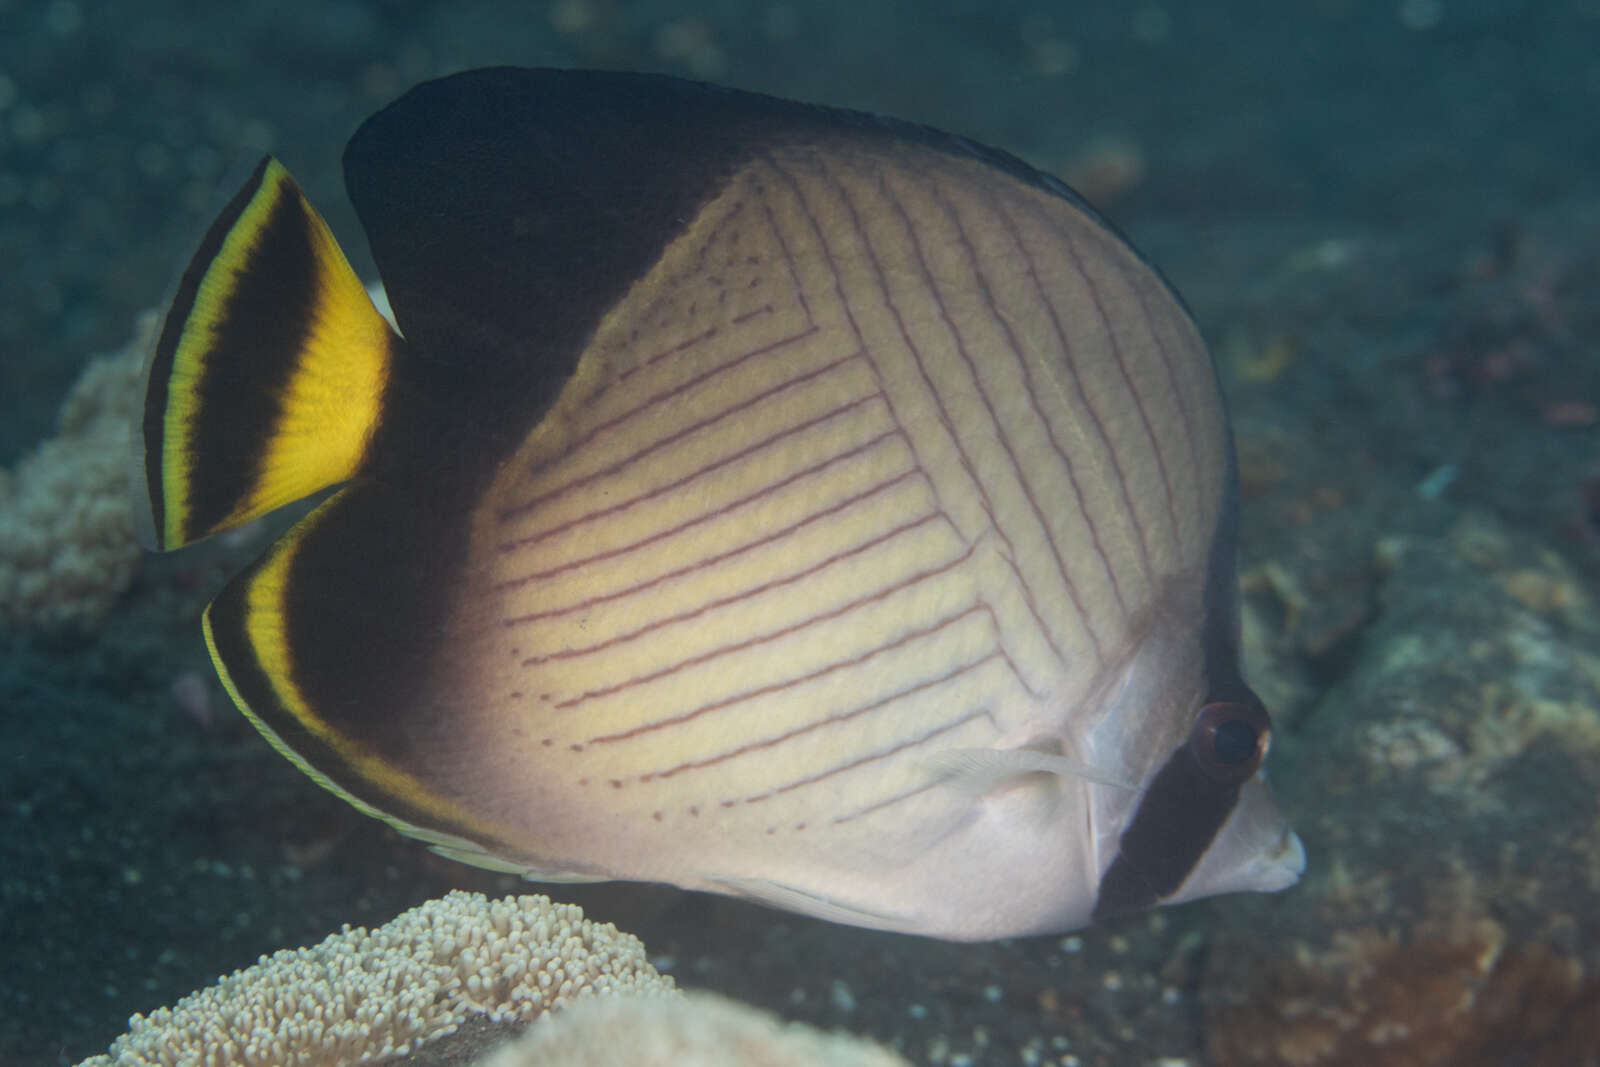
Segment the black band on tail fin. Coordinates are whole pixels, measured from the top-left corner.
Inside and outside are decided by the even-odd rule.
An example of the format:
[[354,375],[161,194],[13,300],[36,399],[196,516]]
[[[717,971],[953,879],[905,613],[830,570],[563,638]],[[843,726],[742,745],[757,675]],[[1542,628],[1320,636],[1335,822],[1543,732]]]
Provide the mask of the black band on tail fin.
[[399,339],[373,306],[328,229],[280,163],[264,159],[211,228],[181,280],[151,361],[142,426],[145,529],[159,548],[174,548],[243,522],[355,474],[381,414],[384,389]]

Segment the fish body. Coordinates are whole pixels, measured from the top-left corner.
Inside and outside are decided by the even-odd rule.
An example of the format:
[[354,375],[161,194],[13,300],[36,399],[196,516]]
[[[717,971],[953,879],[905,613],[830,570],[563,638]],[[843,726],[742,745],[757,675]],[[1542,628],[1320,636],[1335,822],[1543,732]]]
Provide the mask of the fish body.
[[1219,892],[1281,889],[1299,876],[1304,852],[1272,804],[1261,772],[1271,722],[1239,672],[1236,475],[1225,410],[1206,349],[1181,303],[1147,262],[1067,188],[1011,157],[923,127],[658,77],[504,68],[424,83],[364,124],[345,151],[346,178],[399,328],[379,316],[327,228],[277,161],[265,159],[213,227],[180,284],[150,366],[141,467],[147,539],[170,549],[337,485],[207,608],[204,633],[224,686],[258,730],[319,783],[449,856],[542,879],[641,879],[739,895],[843,922],[962,940],[1062,931],[1102,917]]

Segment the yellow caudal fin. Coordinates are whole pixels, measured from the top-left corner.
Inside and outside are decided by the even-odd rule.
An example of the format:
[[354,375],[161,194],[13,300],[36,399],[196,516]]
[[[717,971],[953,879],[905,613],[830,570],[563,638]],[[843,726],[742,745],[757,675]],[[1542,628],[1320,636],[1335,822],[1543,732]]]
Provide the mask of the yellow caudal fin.
[[180,282],[150,363],[143,415],[138,500],[142,501],[141,538],[153,548],[172,549],[229,528],[350,477],[361,467],[381,415],[384,391],[401,339],[377,311],[326,225],[281,164],[268,156],[211,227]]

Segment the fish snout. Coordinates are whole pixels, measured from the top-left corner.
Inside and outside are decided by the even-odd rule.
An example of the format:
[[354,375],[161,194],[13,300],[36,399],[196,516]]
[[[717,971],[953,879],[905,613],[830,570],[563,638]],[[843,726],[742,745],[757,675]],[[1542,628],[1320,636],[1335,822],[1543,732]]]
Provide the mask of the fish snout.
[[1188,878],[1165,903],[1176,903],[1233,892],[1275,892],[1296,885],[1306,866],[1307,856],[1303,843],[1280,810],[1263,776],[1258,774],[1242,786],[1235,807]]

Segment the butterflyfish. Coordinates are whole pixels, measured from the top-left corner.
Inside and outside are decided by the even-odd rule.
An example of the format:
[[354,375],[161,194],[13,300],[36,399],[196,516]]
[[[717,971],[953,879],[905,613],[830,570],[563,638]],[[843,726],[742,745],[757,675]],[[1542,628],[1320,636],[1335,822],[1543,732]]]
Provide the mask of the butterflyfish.
[[327,494],[208,605],[202,632],[224,688],[265,739],[323,787],[449,857],[542,880],[639,879],[740,896],[840,922],[964,941],[1059,931],[1156,905],[1295,883],[1305,856],[1264,783],[1270,716],[1241,676],[1237,476],[1227,416],[1210,357],[1184,305],[1153,268],[1070,188],[1003,152],[909,123],[649,75],[487,68],[424,83],[363,123],[346,147],[343,174],[394,316],[382,316],[327,226],[277,159],[264,158],[212,226],[180,281],[150,361],[139,467],[144,538],[171,550],[324,490]]

